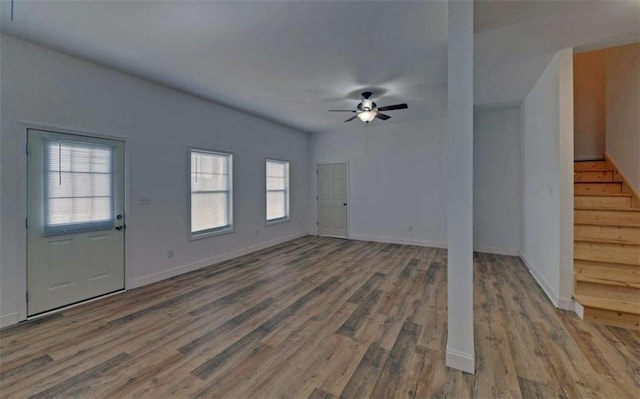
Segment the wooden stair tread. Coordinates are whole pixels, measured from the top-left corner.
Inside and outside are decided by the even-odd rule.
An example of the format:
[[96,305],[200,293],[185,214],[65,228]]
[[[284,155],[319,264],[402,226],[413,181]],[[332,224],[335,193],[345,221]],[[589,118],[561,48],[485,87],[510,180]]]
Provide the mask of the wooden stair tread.
[[591,207],[585,207],[577,206],[573,208],[576,210],[598,211],[608,212],[612,211],[615,212],[640,212],[640,208],[628,207],[630,208],[613,208]]
[[581,181],[574,181],[574,184],[577,185],[594,185],[592,184],[601,185],[620,185],[623,183],[616,181],[595,181],[591,182]]
[[[608,263],[606,262],[615,263],[619,263],[614,261],[602,260],[592,259],[587,257],[579,256],[574,256],[574,262],[575,260],[582,261],[595,262]],[[622,264],[632,266],[638,266],[637,264],[621,263],[618,264]]]
[[579,259],[574,259],[582,265],[590,265],[595,266],[606,267],[610,266],[612,267],[619,266],[627,268],[640,268],[640,266],[636,266],[623,264],[619,264],[614,262],[604,261],[595,261]]
[[614,226],[574,223],[574,239],[590,239],[592,238],[610,240],[611,242],[622,243],[640,244],[640,227],[626,226]]
[[608,209],[621,208],[631,208],[633,204],[632,197],[622,196],[610,196],[595,195],[591,196],[574,196],[574,209],[576,208],[583,207]]
[[574,171],[574,183],[583,182],[595,182],[593,183],[602,182],[615,182],[615,176],[613,171]]
[[636,245],[630,244],[610,243],[606,243],[590,241],[574,241],[574,259],[593,261],[617,263],[631,265],[640,265],[640,248]]
[[631,244],[611,243],[607,243],[595,241],[582,241],[576,240],[574,243],[574,259],[591,260],[633,265],[640,265],[640,249],[637,245]]
[[589,195],[581,194],[577,194],[573,196],[575,197],[584,197],[588,198],[595,197],[632,197],[633,195],[629,193],[601,193],[597,194]]
[[602,195],[622,193],[622,184],[618,182],[574,182],[574,195]]
[[618,240],[592,237],[594,238],[587,238],[579,237],[574,239],[575,242],[582,242],[599,243],[610,244],[630,246],[640,246],[640,243],[628,242]]
[[622,227],[639,228],[640,226],[626,225],[620,225],[613,223],[604,223],[584,222],[574,222],[574,226],[593,226],[614,227]]
[[576,277],[576,281],[591,283],[595,284],[608,285],[619,287],[636,288],[636,289],[640,288],[640,281],[627,281],[624,279],[614,279],[606,277],[598,276],[593,276],[588,274],[582,273],[577,273]]
[[590,161],[574,161],[574,171],[611,171],[613,170],[610,165],[609,166],[605,160],[594,160]]
[[577,282],[586,282],[596,284],[640,289],[640,266],[627,265],[607,262],[587,261],[575,260],[574,263],[575,278]]
[[608,310],[640,315],[640,302],[636,303],[626,301],[607,299],[583,295],[574,295],[574,298],[584,307],[589,307]]
[[611,310],[588,307],[584,307],[584,320],[606,325],[620,327],[627,329],[640,330],[640,315]]
[[592,258],[584,256],[580,256],[578,255],[579,256],[574,256],[574,261],[598,262],[607,263],[605,262],[616,263],[631,266],[638,266],[638,264],[636,263],[622,263],[614,260],[612,261],[596,258]]
[[598,225],[617,226],[640,227],[640,209],[636,208],[574,208],[574,224],[587,224]]
[[640,289],[640,282],[629,282],[621,280],[600,278],[602,277],[585,276],[578,274],[576,280],[578,281],[596,284],[616,286],[617,287],[624,287]]

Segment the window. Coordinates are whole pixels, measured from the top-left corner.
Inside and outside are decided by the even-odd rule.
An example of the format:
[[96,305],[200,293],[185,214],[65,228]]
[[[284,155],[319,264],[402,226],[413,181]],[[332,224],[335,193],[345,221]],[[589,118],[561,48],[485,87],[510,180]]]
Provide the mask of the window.
[[266,218],[267,222],[283,220],[288,220],[289,216],[289,162],[285,161],[267,160],[266,163]]
[[232,230],[232,154],[191,149],[190,153],[191,221],[191,236],[197,236],[209,233]]
[[113,228],[114,198],[114,148],[109,145],[47,139],[44,143],[44,234],[48,235],[90,230]]

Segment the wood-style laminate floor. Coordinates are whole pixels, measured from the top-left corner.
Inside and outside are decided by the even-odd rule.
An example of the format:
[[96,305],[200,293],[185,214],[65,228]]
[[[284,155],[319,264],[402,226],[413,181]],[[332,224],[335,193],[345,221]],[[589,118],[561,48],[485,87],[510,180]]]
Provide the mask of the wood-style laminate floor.
[[475,302],[476,376],[447,369],[443,363],[446,341],[446,250],[326,238],[306,237],[236,259],[6,329],[0,332],[0,397],[157,398],[303,398],[562,397],[639,398],[640,335],[636,332],[582,322],[572,313],[553,308],[518,258],[478,254],[475,259]]

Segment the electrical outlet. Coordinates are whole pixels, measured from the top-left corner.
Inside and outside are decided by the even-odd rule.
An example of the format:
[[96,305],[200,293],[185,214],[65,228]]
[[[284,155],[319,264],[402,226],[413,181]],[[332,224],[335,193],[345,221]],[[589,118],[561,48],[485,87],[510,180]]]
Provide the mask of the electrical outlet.
[[408,226],[408,230],[409,232],[413,232],[413,226]]
[[174,254],[174,251],[172,250],[168,250],[167,255],[168,258],[173,258]]
[[258,236],[260,232],[259,230],[256,230],[256,236]]

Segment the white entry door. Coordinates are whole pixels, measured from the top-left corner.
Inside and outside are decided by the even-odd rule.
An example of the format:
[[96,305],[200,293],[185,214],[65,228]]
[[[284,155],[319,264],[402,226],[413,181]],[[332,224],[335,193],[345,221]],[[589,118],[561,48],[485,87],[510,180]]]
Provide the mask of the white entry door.
[[348,204],[348,168],[346,163],[335,163],[333,164],[318,164],[317,174],[318,178],[318,234],[322,236],[329,236],[347,238]]
[[28,135],[27,290],[27,314],[30,316],[105,294],[124,289],[124,142],[118,141],[29,129]]

